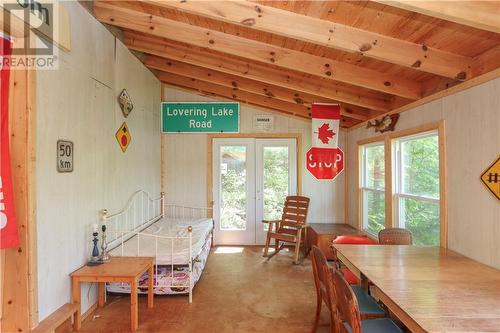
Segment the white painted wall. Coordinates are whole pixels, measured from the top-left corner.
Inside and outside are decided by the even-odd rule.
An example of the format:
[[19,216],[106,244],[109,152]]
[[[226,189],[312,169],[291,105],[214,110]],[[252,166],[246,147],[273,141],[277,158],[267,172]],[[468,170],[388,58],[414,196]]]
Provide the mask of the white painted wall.
[[[206,207],[207,203],[207,134],[164,134],[165,138],[164,152],[165,156],[164,170],[165,189],[167,201],[173,203]],[[342,174],[333,182],[318,181],[305,169],[305,155],[311,144],[311,126],[310,122],[279,115],[268,110],[254,107],[242,103],[240,113],[240,133],[253,133],[253,115],[275,114],[275,133],[301,133],[303,145],[302,150],[303,155],[302,178],[302,194],[311,198],[310,211],[308,219],[309,223],[344,222],[344,175]],[[202,101],[215,101],[209,97],[201,96],[170,86],[166,86],[165,93],[165,100],[173,102]],[[343,148],[345,135],[341,134],[339,145]]]
[[[448,238],[449,248],[477,260],[500,269],[500,248],[498,244],[500,237],[500,206],[497,199],[492,196],[480,181],[480,176],[486,167],[496,159],[500,152],[500,78],[402,113],[396,128],[397,131],[444,119],[446,130],[446,153],[448,184],[447,188],[448,200]],[[349,206],[349,222],[357,227],[358,219],[357,169],[353,167],[348,179],[349,189],[348,198]],[[348,133],[349,150],[347,156],[348,161],[355,161],[357,150],[357,141],[374,135],[373,131],[361,128]]]
[[[64,2],[70,15],[72,49],[70,53],[60,52],[60,69],[55,71],[38,71],[37,76],[37,183],[38,285],[39,319],[42,320],[59,307],[70,300],[70,273],[85,263],[90,254],[89,234],[91,225],[98,222],[98,211],[103,208],[114,210],[121,208],[132,193],[142,188],[159,197],[160,188],[160,152],[159,119],[160,83],[139,61],[77,2]],[[124,120],[116,97],[124,87],[128,90],[135,107],[126,120],[133,139],[126,153],[122,153],[115,138],[115,133]],[[74,173],[58,174],[56,168],[56,142],[59,138],[74,141]],[[96,300],[96,286],[88,284],[82,287],[82,310],[86,311]]]

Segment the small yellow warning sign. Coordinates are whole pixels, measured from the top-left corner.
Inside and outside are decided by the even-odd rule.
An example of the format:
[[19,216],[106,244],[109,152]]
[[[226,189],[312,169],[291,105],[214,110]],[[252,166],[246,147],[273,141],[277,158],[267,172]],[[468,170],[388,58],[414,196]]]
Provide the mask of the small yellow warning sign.
[[500,201],[500,155],[495,162],[494,162],[485,170],[481,176],[481,180],[493,195]]
[[116,135],[115,136],[123,152],[126,152],[127,149],[132,139],[132,138],[127,125],[125,121],[123,123],[116,133]]

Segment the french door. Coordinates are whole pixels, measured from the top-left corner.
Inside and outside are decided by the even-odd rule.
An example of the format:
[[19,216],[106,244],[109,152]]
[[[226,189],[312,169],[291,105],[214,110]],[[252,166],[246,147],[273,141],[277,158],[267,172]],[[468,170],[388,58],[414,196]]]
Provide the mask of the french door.
[[280,219],[285,196],[297,193],[297,152],[295,139],[265,139],[243,138],[219,138],[213,140],[213,154],[212,158],[214,211],[215,228],[214,237],[215,244],[222,245],[248,245],[263,244],[265,240],[266,225],[260,221],[264,220]]

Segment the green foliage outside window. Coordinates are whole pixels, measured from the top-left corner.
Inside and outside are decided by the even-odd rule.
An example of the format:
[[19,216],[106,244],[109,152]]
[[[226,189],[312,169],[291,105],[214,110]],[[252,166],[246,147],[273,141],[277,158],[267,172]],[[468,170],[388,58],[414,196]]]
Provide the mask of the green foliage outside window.
[[371,234],[376,234],[385,227],[385,196],[383,193],[368,191],[364,193],[367,206],[367,229]]
[[[385,172],[384,145],[377,145],[375,146],[369,146],[365,148],[365,164],[364,187],[383,191],[385,188]],[[363,201],[366,206],[365,215],[366,213],[366,228],[371,233],[376,234],[385,227],[385,196],[383,192],[377,191],[365,191]]]
[[[284,203],[285,199],[289,192],[288,186],[289,184],[289,167],[288,163],[289,159],[288,151],[288,147],[264,147],[264,154],[264,220],[276,220],[281,218]],[[266,228],[268,224],[264,224],[264,228]]]
[[[439,158],[438,135],[431,136],[402,142],[403,162],[403,193],[439,199]],[[434,202],[410,199],[402,199],[400,207],[402,209],[405,227],[412,231],[415,245],[439,245],[440,237],[440,219],[439,204]]]
[[244,230],[246,227],[246,168],[245,164],[246,160],[245,155],[246,150],[244,146],[229,146],[221,148],[221,208],[220,227],[224,230]]

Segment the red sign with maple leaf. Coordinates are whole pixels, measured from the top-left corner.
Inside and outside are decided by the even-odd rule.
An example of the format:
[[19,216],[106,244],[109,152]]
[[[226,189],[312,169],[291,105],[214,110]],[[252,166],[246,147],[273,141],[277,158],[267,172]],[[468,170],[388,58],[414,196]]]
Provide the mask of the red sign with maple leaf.
[[333,138],[336,134],[331,128],[330,130],[330,126],[328,123],[324,123],[321,127],[318,128],[318,137],[324,144],[328,144],[331,138]]
[[[7,65],[0,68],[0,249],[15,247],[19,245],[18,230],[14,208],[14,203],[10,151],[8,127],[9,103],[9,89],[10,69]],[[0,36],[0,59],[6,59],[8,64],[12,51],[11,41]]]
[[333,180],[344,170],[344,152],[338,146],[338,135],[340,116],[340,106],[335,104],[313,104],[312,109],[312,148],[307,152],[306,157],[307,168],[316,179],[327,180]]

